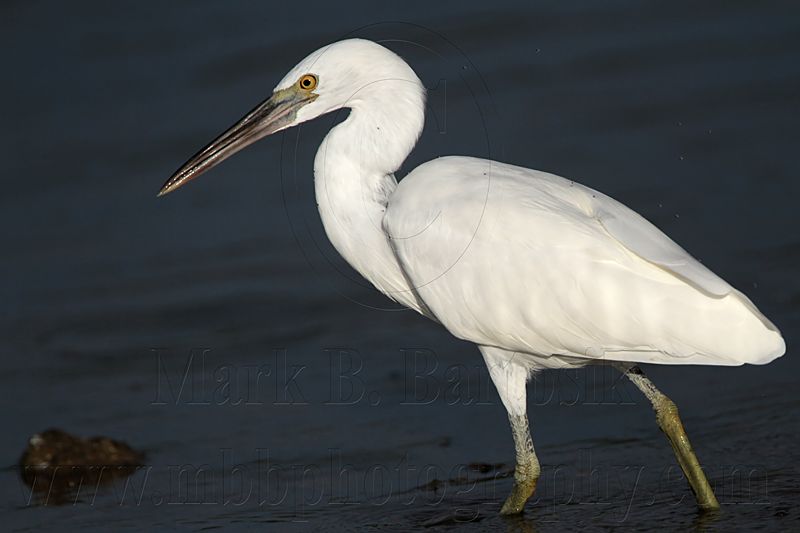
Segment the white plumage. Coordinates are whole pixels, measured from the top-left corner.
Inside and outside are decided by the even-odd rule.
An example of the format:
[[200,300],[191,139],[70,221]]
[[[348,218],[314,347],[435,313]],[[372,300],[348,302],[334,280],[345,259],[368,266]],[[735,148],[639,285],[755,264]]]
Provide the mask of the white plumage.
[[743,294],[728,285],[639,215],[609,197],[581,185],[550,174],[474,158],[446,157],[424,164],[407,176],[390,199],[383,223],[394,244],[399,262],[429,310],[458,338],[523,354],[532,367],[559,366],[566,355],[570,364],[599,359],[667,364],[764,364],[783,354],[786,347],[778,331]]
[[[414,73],[398,56],[367,40],[337,42],[302,61],[277,89],[305,71],[320,71],[320,95],[324,100],[326,72],[357,58],[360,65],[380,64],[381,69],[346,67],[349,92],[334,85],[329,100],[353,109],[349,118],[330,132],[319,149],[315,162],[316,195],[325,229],[335,247],[351,265],[388,296],[441,322],[454,336],[515,353],[515,360],[531,368],[551,368],[600,360],[668,364],[764,364],[785,353],[782,335],[745,296],[719,278],[642,217],[610,197],[559,176],[472,157],[443,157],[417,167],[397,185],[392,173],[400,166],[421,132],[424,118],[424,88]],[[316,116],[315,102],[300,110],[299,118]],[[348,95],[344,102],[334,94]]]
[[164,185],[160,195],[174,190],[259,138],[341,108],[350,108],[350,116],[328,133],[314,161],[315,192],[323,225],[333,245],[352,266],[387,296],[437,321],[455,336],[478,344],[511,421],[517,453],[514,490],[501,511],[518,513],[535,488],[540,469],[529,437],[524,386],[531,370],[609,362],[626,373],[654,404],[661,427],[669,437],[702,509],[719,506],[686,437],[673,403],[650,383],[634,363],[735,365],[768,363],[786,351],[778,329],[743,295],[688,254],[648,221],[613,199],[578,183],[547,173],[471,157],[443,157],[417,167],[398,184],[394,175],[415,144],[424,125],[425,89],[413,70],[397,55],[375,43],[354,38],[324,47],[305,58],[279,83],[271,97],[191,159]]

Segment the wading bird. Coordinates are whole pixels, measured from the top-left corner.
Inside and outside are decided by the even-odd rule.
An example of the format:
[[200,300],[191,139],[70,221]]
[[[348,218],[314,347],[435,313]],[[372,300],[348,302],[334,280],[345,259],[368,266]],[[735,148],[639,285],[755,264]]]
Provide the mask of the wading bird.
[[686,435],[674,403],[645,376],[636,363],[729,365],[766,364],[786,352],[780,331],[741,293],[700,263],[644,218],[605,194],[552,174],[473,157],[441,157],[417,167],[398,183],[394,175],[417,142],[424,124],[425,88],[413,70],[399,56],[375,42],[351,38],[324,47],[307,56],[280,81],[270,97],[185,163],[163,186],[158,196],[172,192],[243,148],[268,135],[345,107],[350,115],[327,134],[314,161],[315,192],[322,223],[331,242],[350,265],[388,297],[442,324],[455,336],[477,344],[510,420],[517,455],[513,487],[500,512],[506,514],[519,513],[535,489],[540,470],[530,434],[526,409],[526,382],[536,370],[609,363],[621,371],[651,400],[659,426],[667,436],[701,508],[716,509],[719,505]]

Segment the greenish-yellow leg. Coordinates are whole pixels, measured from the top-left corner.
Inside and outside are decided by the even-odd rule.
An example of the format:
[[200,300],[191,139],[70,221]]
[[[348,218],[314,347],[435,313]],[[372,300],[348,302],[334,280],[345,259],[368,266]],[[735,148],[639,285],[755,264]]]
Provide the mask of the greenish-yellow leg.
[[526,385],[530,372],[529,368],[517,360],[517,355],[494,347],[481,346],[480,350],[487,364],[487,368],[503,404],[507,411],[514,441],[516,458],[513,489],[501,508],[501,514],[508,515],[521,513],[526,502],[534,493],[540,473],[540,466],[534,450],[527,417],[526,392]]
[[699,461],[692,448],[678,413],[676,405],[665,395],[647,378],[639,367],[634,366],[625,371],[626,376],[640,389],[651,402],[655,411],[658,424],[669,440],[679,463],[695,495],[699,507],[704,510],[714,510],[719,509],[719,504],[700,465]]
[[528,424],[527,416],[510,414],[509,417],[516,450],[516,464],[514,474],[514,483],[511,494],[507,498],[500,511],[504,515],[510,515],[522,512],[524,505],[535,491],[538,478],[540,474],[540,466],[534,450]]

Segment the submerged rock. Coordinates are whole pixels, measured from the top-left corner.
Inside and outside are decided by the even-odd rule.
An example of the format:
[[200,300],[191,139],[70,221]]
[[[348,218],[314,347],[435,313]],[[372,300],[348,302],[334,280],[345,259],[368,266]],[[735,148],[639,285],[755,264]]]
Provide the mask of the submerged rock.
[[80,438],[58,429],[50,429],[32,436],[19,461],[20,471],[23,480],[36,492],[46,492],[54,497],[68,493],[88,484],[96,486],[133,473],[143,464],[144,454],[135,450],[125,443],[105,437]]

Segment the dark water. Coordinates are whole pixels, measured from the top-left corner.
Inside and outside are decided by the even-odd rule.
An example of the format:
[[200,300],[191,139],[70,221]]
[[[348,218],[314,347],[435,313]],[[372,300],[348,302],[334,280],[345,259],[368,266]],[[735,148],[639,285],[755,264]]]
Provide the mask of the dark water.
[[[3,195],[0,330],[3,336],[0,509],[5,530],[228,529],[407,529],[420,527],[536,531],[576,529],[799,529],[797,360],[792,352],[800,330],[800,229],[797,215],[800,96],[800,11],[790,3],[721,2],[469,4],[403,3],[402,7],[342,3],[94,2],[4,2],[0,8]],[[509,489],[513,450],[506,418],[476,350],[411,312],[398,310],[347,269],[324,239],[312,193],[312,156],[335,116],[264,141],[173,196],[155,200],[157,188],[184,159],[265,96],[294,63],[318,46],[350,34],[382,39],[409,59],[432,92],[426,132],[406,168],[442,153],[481,155],[569,176],[616,197],[645,215],[754,301],[782,329],[790,352],[770,366],[735,368],[649,368],[650,376],[680,405],[689,434],[723,506],[719,516],[700,516],[648,406],[632,387],[601,370],[545,374],[529,385],[533,437],[544,469],[537,496],[522,519],[502,519],[495,513]],[[100,488],[86,486],[61,506],[29,492],[13,466],[31,434],[49,427],[122,439],[147,452],[147,465],[131,478]]]

